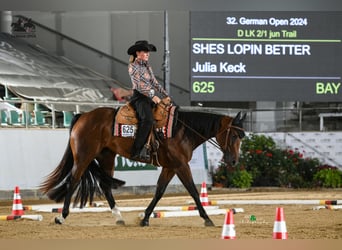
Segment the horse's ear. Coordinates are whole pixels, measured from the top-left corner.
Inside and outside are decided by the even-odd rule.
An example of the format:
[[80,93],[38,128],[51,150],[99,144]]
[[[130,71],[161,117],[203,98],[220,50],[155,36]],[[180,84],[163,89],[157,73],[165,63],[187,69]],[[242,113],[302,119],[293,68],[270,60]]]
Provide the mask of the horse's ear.
[[236,115],[233,120],[233,124],[235,122],[238,122],[240,119],[241,115],[241,111],[239,111]]
[[240,129],[242,130],[238,129],[237,131],[239,138],[242,139],[245,135],[243,128],[243,122],[246,117],[246,113],[243,114],[241,118],[241,112],[242,111],[238,112],[236,116],[233,120],[232,125],[242,128]]
[[236,116],[235,118],[239,120],[240,120],[241,115],[241,111],[239,111]]
[[245,112],[242,116],[241,118],[241,111],[239,111],[233,120],[233,123],[231,124],[237,125],[242,124],[245,119],[247,114]]
[[233,124],[238,124],[241,119],[241,111],[239,111],[236,116],[235,116],[233,120]]
[[[243,118],[240,118],[241,123],[242,122],[246,119],[247,113],[244,113],[242,117]],[[239,113],[241,113],[240,111]]]

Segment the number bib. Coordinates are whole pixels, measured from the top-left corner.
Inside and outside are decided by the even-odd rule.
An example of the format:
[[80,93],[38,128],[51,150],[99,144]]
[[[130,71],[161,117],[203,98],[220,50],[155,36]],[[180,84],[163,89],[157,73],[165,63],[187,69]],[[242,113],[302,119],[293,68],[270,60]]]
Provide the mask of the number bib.
[[121,124],[120,129],[120,133],[122,137],[134,137],[135,135],[136,129],[137,131],[136,125],[129,125]]

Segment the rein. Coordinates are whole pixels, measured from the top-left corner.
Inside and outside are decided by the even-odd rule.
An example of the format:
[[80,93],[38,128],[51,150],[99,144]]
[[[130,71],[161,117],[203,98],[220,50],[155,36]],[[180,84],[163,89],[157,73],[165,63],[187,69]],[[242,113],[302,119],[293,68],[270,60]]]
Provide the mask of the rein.
[[[182,121],[177,118],[177,122],[179,122],[197,135],[201,138],[208,142],[212,145],[218,149],[223,153],[224,153],[220,146],[216,141],[211,138],[208,139],[188,125]],[[218,135],[226,131],[227,131],[227,133],[225,143],[226,143],[225,148],[227,148],[228,140],[228,138],[230,131],[231,128],[239,130],[244,132],[244,129],[240,127],[232,125],[233,120],[232,120],[229,126],[216,134]],[[157,105],[162,105],[162,108],[166,110],[166,109],[169,105],[167,104],[162,101]]]
[[[182,121],[178,119],[176,120],[179,122],[189,129],[201,138],[208,142],[218,149],[223,153],[224,153],[220,146],[216,141],[211,138],[209,138],[209,139],[205,137],[197,131],[192,128],[188,125]],[[227,131],[226,140],[225,139],[226,143],[225,148],[227,148],[228,139],[229,133],[231,128],[237,129],[243,131],[244,131],[244,129],[230,124],[226,129],[224,129],[218,133],[216,134],[218,135],[226,131]]]

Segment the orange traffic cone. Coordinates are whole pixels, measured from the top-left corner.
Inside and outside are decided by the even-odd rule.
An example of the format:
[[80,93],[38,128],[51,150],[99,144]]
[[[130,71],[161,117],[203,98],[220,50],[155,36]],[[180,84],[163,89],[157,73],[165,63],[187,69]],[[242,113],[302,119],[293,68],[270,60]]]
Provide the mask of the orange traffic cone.
[[20,187],[16,186],[14,192],[13,202],[12,211],[12,215],[17,216],[25,215],[24,214],[24,212],[21,198],[19,188]]
[[273,231],[273,239],[287,239],[288,237],[287,228],[286,230],[286,225],[283,208],[281,207],[277,207],[276,210],[276,214]]
[[232,210],[228,210],[225,216],[225,219],[222,231],[221,238],[222,239],[234,239],[236,238],[235,225],[234,226],[233,212]]
[[202,206],[209,206],[208,194],[207,193],[206,183],[204,182],[202,182],[200,197],[200,199]]

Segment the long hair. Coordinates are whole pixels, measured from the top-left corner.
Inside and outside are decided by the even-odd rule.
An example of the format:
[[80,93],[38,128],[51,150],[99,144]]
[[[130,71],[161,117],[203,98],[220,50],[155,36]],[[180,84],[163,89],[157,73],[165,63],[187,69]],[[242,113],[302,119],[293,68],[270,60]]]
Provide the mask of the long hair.
[[133,63],[134,62],[136,58],[136,54],[132,55],[130,55],[129,59],[129,63]]

